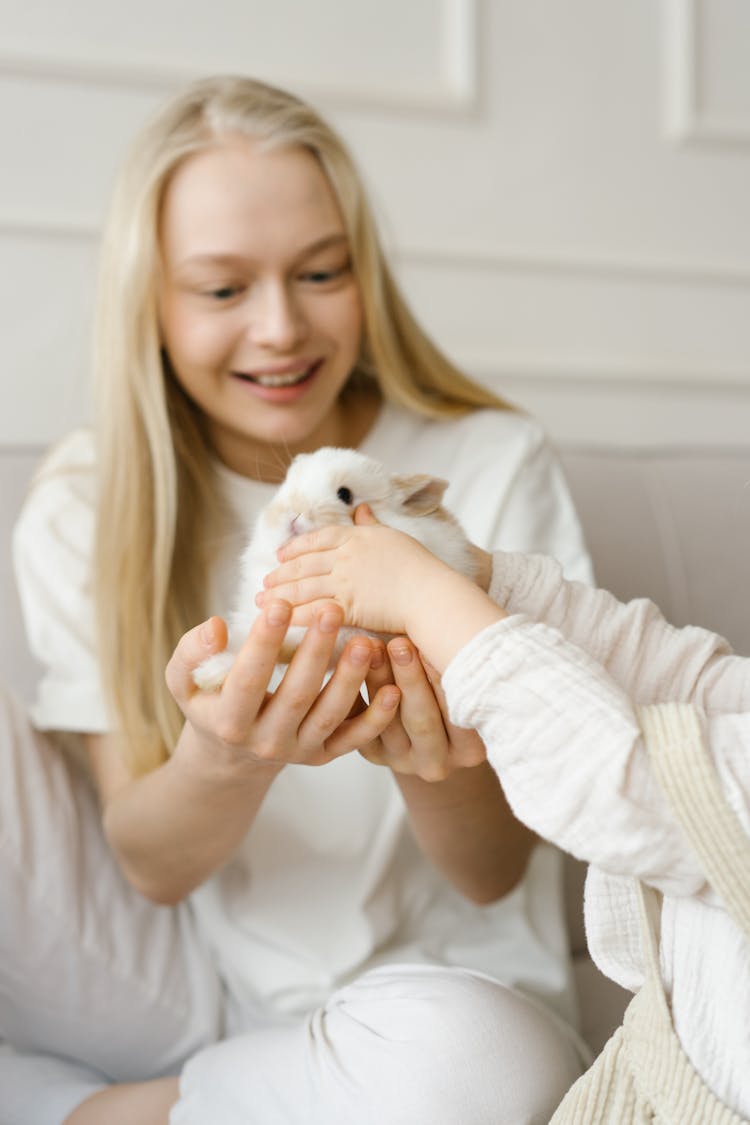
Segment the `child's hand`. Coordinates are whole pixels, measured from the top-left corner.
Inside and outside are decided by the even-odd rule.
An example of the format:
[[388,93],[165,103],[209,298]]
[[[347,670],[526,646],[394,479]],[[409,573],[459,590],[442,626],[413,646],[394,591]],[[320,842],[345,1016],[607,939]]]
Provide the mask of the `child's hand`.
[[278,551],[281,565],[264,579],[265,591],[257,596],[258,605],[265,605],[272,598],[281,598],[297,607],[293,620],[296,624],[307,625],[320,610],[319,603],[332,600],[342,607],[346,624],[379,632],[396,634],[408,632],[409,612],[424,591],[432,572],[448,569],[410,535],[378,523],[363,504],[355,514],[356,526],[330,526],[292,539]]

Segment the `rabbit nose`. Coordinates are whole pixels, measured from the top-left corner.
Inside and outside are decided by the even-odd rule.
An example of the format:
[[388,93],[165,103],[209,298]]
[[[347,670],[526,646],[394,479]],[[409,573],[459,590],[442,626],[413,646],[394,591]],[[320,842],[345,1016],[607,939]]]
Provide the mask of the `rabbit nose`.
[[304,534],[314,528],[315,524],[311,518],[303,513],[297,513],[290,521],[290,532],[291,536],[296,536]]

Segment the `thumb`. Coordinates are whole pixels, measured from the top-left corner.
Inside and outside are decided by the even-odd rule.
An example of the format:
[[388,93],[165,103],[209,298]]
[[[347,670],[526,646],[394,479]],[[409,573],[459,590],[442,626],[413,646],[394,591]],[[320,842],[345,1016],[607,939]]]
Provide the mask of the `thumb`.
[[355,525],[378,525],[379,521],[377,520],[368,504],[362,503],[357,506],[354,513],[354,521]]
[[165,674],[168,689],[178,703],[182,700],[189,698],[195,691],[195,685],[192,678],[193,671],[203,660],[226,647],[227,641],[227,625],[221,618],[214,616],[190,630],[180,639],[166,667]]

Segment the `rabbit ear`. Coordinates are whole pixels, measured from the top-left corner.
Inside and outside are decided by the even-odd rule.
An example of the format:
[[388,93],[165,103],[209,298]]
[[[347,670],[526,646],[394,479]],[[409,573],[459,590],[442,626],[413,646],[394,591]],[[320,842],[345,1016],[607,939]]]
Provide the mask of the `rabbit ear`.
[[390,481],[404,509],[411,514],[420,515],[426,515],[435,512],[441,505],[442,497],[448,485],[447,481],[424,474],[417,474],[408,476],[393,476]]

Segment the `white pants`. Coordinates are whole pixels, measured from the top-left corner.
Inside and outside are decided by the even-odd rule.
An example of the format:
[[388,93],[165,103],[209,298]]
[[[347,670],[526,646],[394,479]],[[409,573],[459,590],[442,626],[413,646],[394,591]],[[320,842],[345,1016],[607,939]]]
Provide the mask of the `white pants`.
[[95,795],[85,774],[46,738],[33,731],[21,707],[0,690],[0,1041],[0,1125],[59,1125],[77,1104],[103,1084],[181,1073],[181,1097],[171,1116],[171,1125],[450,1125],[543,1125],[581,1069],[578,1052],[556,1022],[536,1005],[490,979],[461,969],[432,966],[385,966],[369,972],[331,996],[326,1006],[295,1022],[270,1024],[220,1042],[224,1005],[220,984],[187,907],[157,907],[140,898],[123,879],[102,834]]
[[[178,1072],[185,1058],[220,1036],[223,1006],[220,983],[201,944],[187,905],[174,909],[154,906],[137,894],[122,877],[102,833],[96,797],[87,775],[49,740],[32,729],[21,706],[0,687],[0,1039],[17,1049],[0,1049],[0,1125],[59,1125],[71,1109],[98,1086],[110,1081],[130,1081]],[[66,1081],[65,1059],[73,1063]]]
[[571,1041],[539,1006],[487,977],[458,968],[422,965],[388,965],[369,971],[333,995],[324,1008],[289,1026],[257,1029],[205,1049],[188,1062],[180,1077],[181,1098],[170,1116],[170,1125],[424,1125],[546,1125],[568,1088],[581,1072],[580,1058]]

